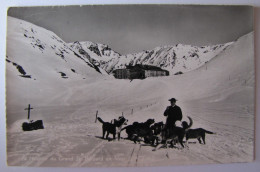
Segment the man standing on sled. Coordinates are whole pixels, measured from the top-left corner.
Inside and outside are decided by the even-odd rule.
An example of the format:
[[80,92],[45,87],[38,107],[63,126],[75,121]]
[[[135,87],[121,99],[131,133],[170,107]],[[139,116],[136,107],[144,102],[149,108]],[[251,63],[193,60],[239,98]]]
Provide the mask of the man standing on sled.
[[182,119],[182,111],[180,107],[176,105],[176,101],[178,101],[174,98],[173,98],[169,99],[169,100],[171,104],[171,106],[168,106],[165,111],[163,115],[167,117],[165,126],[163,130],[167,133],[165,133],[166,135],[165,134],[166,138],[169,134],[169,129],[170,129],[176,126],[176,124],[175,126],[176,121],[181,121]]

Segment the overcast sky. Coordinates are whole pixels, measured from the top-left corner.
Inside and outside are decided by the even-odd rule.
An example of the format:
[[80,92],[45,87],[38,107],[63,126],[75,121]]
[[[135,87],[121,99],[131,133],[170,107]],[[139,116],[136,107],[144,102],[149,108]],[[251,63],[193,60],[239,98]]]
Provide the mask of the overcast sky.
[[52,31],[62,38],[65,42],[84,41],[90,41],[98,43],[103,43],[108,45],[114,50],[121,54],[125,54],[139,52],[143,50],[148,50],[163,45],[174,45],[178,43],[196,45],[209,45],[228,42],[235,40],[241,36],[253,30],[253,8],[246,6],[202,6],[148,5],[108,5],[104,6],[84,6],[48,7],[29,7],[9,8],[8,15],[25,20]]

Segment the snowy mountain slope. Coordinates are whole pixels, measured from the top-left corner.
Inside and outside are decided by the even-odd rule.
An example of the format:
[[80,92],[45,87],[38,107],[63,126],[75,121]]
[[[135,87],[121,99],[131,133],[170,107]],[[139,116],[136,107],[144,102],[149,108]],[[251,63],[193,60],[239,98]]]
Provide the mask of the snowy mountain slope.
[[52,32],[45,29],[24,21],[10,17],[8,17],[7,49],[7,70],[15,70],[15,63],[27,73],[23,74],[17,71],[15,75],[31,75],[31,78],[36,79],[61,78],[82,78],[86,77],[90,75],[96,76],[103,72],[103,70],[94,65],[87,59],[85,59],[79,54],[73,50],[62,40],[58,36]]
[[[192,82],[188,85],[184,85],[182,86],[186,91],[189,98],[198,96],[201,98],[204,96],[208,96],[212,94],[216,94],[216,96],[229,96],[223,91],[232,92],[232,89],[237,90],[237,88],[254,87],[255,79],[253,45],[253,32],[239,38],[236,42],[231,45],[224,51],[219,54],[205,65],[190,73],[184,75],[175,80],[175,84],[179,84],[182,85],[183,80],[189,80]],[[191,85],[196,88],[196,91],[190,88],[190,84]],[[218,93],[223,92],[222,95]],[[202,85],[206,83],[206,86]]]
[[195,46],[178,44],[175,46],[169,46],[157,47],[152,50],[148,50],[138,53],[125,55],[121,55],[117,53],[110,49],[107,45],[101,44],[97,44],[90,42],[75,42],[70,44],[71,48],[76,48],[77,52],[86,52],[91,55],[87,58],[89,58],[96,62],[105,70],[109,73],[114,70],[121,68],[125,68],[125,65],[145,64],[150,65],[157,66],[170,71],[171,74],[174,74],[178,72],[182,72],[184,73],[195,69],[203,65],[209,61],[215,56],[219,53],[223,51],[234,42],[210,46],[205,46],[199,47]]

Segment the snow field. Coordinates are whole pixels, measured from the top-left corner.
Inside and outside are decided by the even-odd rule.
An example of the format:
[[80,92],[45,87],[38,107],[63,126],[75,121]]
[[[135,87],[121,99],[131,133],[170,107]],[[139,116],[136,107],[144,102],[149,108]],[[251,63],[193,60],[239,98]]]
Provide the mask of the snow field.
[[[104,167],[113,166],[151,166],[217,163],[247,162],[253,160],[254,142],[254,76],[253,33],[246,34],[206,64],[196,70],[177,76],[150,78],[143,80],[118,80],[106,75],[102,75],[90,66],[84,64],[74,56],[65,55],[66,62],[60,57],[54,56],[51,48],[43,52],[38,49],[32,48],[27,38],[20,34],[25,32],[19,28],[16,21],[10,18],[8,38],[7,59],[15,62],[22,66],[34,79],[22,78],[11,63],[7,63],[6,83],[7,89],[7,157],[8,165],[15,166],[66,166],[73,167],[100,166]],[[143,122],[150,118],[154,118],[157,122],[166,120],[162,113],[169,104],[168,99],[172,97],[178,98],[177,104],[182,108],[184,121],[189,115],[194,121],[192,128],[202,127],[217,134],[206,136],[206,145],[199,144],[197,140],[189,140],[189,148],[181,149],[160,149],[154,152],[153,147],[140,144],[135,144],[131,141],[122,139],[118,141],[109,141],[101,139],[102,133],[102,126],[99,122],[95,123],[96,112],[105,121],[110,121],[123,113],[131,125],[133,121]],[[33,108],[31,115],[33,120],[42,119],[46,129],[27,132],[21,131],[21,123],[26,121],[27,113],[24,109],[30,103]],[[65,72],[69,78],[65,79],[60,77],[59,71]],[[71,71],[72,66],[80,73],[78,74]],[[41,32],[37,27],[33,32]],[[43,40],[48,37],[38,36]],[[126,137],[124,130],[121,137]],[[49,45],[47,39],[44,44]]]

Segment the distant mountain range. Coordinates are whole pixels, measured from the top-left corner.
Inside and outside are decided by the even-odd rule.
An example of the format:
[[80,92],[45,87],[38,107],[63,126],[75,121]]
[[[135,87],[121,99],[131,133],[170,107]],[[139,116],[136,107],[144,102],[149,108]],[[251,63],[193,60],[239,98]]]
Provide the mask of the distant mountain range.
[[222,52],[234,42],[210,46],[203,46],[199,47],[195,46],[178,44],[173,46],[167,46],[157,47],[151,50],[147,50],[133,54],[122,55],[112,50],[108,45],[90,42],[89,41],[83,42],[66,43],[54,33],[43,28],[22,20],[11,17],[8,17],[7,48],[7,53],[6,60],[10,66],[9,70],[13,70],[18,75],[27,78],[35,78],[33,79],[48,77],[49,75],[65,79],[72,78],[85,78],[91,76],[96,76],[102,74],[111,74],[113,70],[123,68],[127,65],[143,64],[156,66],[169,71],[171,76],[179,72],[185,73],[196,69],[203,65]]
[[69,44],[76,52],[86,56],[89,60],[109,73],[116,69],[125,68],[126,65],[144,64],[149,65],[160,67],[167,70],[172,74],[179,72],[184,73],[198,68],[206,63],[218,54],[226,49],[226,48],[234,42],[229,42],[229,43],[210,46],[202,46],[200,47],[188,45],[178,44],[174,46],[169,46],[157,47],[151,50],[146,50],[138,53],[132,54],[122,55],[112,50],[108,45],[93,43],[88,41],[86,42],[75,42]]

